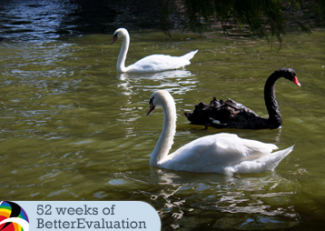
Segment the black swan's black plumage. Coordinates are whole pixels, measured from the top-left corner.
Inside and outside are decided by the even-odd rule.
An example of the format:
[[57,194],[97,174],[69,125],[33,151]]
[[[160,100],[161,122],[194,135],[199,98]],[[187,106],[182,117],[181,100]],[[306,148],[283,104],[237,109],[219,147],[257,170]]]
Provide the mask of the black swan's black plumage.
[[208,105],[202,102],[195,106],[195,110],[191,113],[185,112],[184,114],[192,124],[204,125],[206,128],[210,126],[218,128],[230,128],[253,129],[263,129],[267,128],[271,129],[278,128],[282,123],[282,118],[275,95],[275,83],[281,76],[291,81],[300,86],[294,70],[290,68],[283,68],[276,71],[270,75],[265,84],[264,91],[264,96],[265,102],[269,115],[268,119],[258,116],[255,112],[241,104],[229,98],[225,101],[219,100],[214,97],[210,104]]

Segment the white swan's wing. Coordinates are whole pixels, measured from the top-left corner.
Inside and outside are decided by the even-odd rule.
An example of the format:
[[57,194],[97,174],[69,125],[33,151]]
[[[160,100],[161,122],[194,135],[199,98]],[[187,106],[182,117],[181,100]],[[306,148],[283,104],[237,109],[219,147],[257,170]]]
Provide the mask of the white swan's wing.
[[190,59],[194,56],[197,51],[193,51],[181,57],[166,55],[151,55],[146,57],[127,67],[127,71],[130,72],[154,72],[168,70],[177,69],[185,66],[190,64]]
[[198,51],[199,50],[194,50],[196,51],[192,51],[182,56],[181,57],[181,58],[189,60],[191,60]]
[[131,64],[128,68],[128,72],[154,72],[166,70],[176,69],[190,64],[190,61],[187,60],[179,57],[175,57],[167,55],[150,55],[138,61],[132,65]]
[[[206,136],[215,139],[215,146],[218,156],[222,156],[223,159],[227,159],[227,162],[232,162],[245,161],[250,160],[257,159],[263,156],[268,155],[274,150],[278,149],[277,145],[272,144],[264,143],[258,141],[247,139],[240,138],[235,134],[222,133],[210,136]],[[205,137],[201,138],[204,139]]]
[[225,172],[235,172],[244,174],[249,173],[259,173],[269,171],[274,171],[274,170],[279,164],[288,154],[292,152],[294,145],[286,149],[269,154],[270,155],[262,156],[261,158],[250,161],[244,161],[237,165],[228,167]]
[[240,145],[242,149],[246,149],[246,155],[247,159],[245,160],[251,160],[259,158],[263,156],[268,155],[274,150],[277,150],[278,148],[276,145],[268,143],[263,143],[258,141],[246,139],[243,139],[238,137],[238,138],[240,141],[238,142]]
[[177,150],[173,153],[169,155],[160,163],[157,164],[165,168],[177,170],[199,172],[213,172],[224,173],[224,169],[226,166],[238,164],[246,158],[246,152],[242,151],[238,145],[234,145],[237,141],[238,136],[230,134],[217,134],[203,137],[195,140],[185,145]]

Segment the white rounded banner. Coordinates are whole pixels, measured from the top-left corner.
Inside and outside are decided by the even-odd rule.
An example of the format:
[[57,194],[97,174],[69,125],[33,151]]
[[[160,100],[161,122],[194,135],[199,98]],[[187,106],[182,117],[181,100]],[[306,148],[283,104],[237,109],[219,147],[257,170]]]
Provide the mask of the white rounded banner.
[[13,201],[26,211],[29,221],[29,230],[37,231],[50,230],[71,230],[75,231],[96,230],[127,230],[142,231],[146,230],[151,231],[161,231],[161,223],[160,218],[157,212],[152,206],[147,203],[139,201]]

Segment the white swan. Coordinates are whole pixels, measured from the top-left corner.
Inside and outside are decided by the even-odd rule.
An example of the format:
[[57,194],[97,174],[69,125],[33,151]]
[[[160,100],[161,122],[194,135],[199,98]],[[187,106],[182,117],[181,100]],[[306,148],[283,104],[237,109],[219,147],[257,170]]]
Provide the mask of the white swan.
[[247,139],[243,139],[234,134],[223,133],[201,137],[185,145],[174,152],[174,153],[167,155],[172,146],[176,128],[176,109],[173,97],[166,90],[160,90],[153,93],[150,99],[150,108],[147,114],[148,116],[153,112],[156,107],[161,106],[164,113],[164,119],[162,132],[158,141],[151,155],[150,161],[150,165],[163,168],[182,171],[197,172],[231,174],[236,173],[258,173],[266,171],[273,171],[284,157],[288,155],[293,149],[294,145],[284,150],[272,153],[271,152],[279,147],[273,144],[268,144],[257,141]]
[[113,37],[113,41],[110,43],[113,44],[118,38],[122,38],[122,46],[118,57],[117,66],[117,72],[156,72],[168,70],[177,69],[185,66],[190,64],[190,59],[192,59],[198,50],[190,52],[182,56],[178,57],[174,56],[164,55],[157,54],[148,56],[125,68],[125,62],[129,46],[130,40],[128,31],[124,28],[119,28],[114,32]]

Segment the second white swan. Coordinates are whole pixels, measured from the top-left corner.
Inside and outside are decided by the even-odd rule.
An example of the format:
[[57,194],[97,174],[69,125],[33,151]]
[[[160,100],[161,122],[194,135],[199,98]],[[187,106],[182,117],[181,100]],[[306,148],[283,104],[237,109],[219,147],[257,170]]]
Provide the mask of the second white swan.
[[217,173],[226,174],[241,173],[239,174],[258,173],[268,171],[273,171],[281,161],[285,157],[293,150],[294,145],[284,150],[271,153],[274,150],[278,149],[277,145],[264,143],[258,141],[240,138],[234,134],[223,133],[201,137],[185,145],[174,152],[174,153],[167,155],[172,146],[176,128],[176,109],[173,97],[166,90],[160,90],[153,93],[149,102],[150,108],[147,114],[148,116],[154,111],[156,107],[161,106],[164,113],[164,119],[162,132],[150,158],[150,165],[167,169],[192,172]]
[[190,59],[192,59],[198,50],[190,52],[182,56],[177,57],[177,56],[164,55],[160,54],[156,54],[145,57],[133,64],[129,66],[125,67],[125,62],[129,46],[130,41],[130,37],[128,31],[124,28],[119,28],[114,32],[113,37],[113,41],[110,43],[113,44],[117,39],[122,38],[122,46],[119,54],[117,63],[116,67],[118,72],[156,72],[181,68],[185,66],[190,64]]

